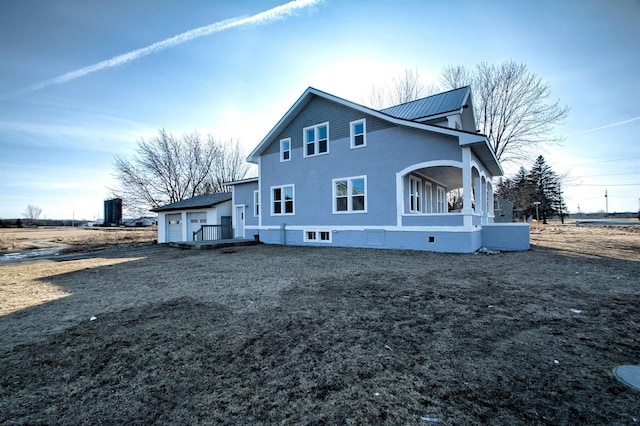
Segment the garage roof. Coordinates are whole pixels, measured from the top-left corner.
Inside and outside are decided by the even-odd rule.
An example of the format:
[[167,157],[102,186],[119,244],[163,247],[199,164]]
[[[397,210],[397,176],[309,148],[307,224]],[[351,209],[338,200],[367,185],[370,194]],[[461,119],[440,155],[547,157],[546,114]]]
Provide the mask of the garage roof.
[[232,195],[231,191],[226,193],[208,194],[196,196],[188,199],[183,200],[163,206],[150,210],[156,212],[162,212],[176,210],[182,210],[202,208],[212,207],[223,202],[232,200]]

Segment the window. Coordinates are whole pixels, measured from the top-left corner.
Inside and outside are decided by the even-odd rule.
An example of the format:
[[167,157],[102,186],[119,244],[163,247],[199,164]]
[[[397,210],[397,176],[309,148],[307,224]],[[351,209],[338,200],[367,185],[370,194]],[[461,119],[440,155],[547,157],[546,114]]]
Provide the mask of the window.
[[294,185],[288,185],[286,186],[271,187],[272,193],[272,208],[271,215],[290,215],[294,214]]
[[333,188],[334,200],[333,213],[366,213],[367,209],[366,198],[366,176],[358,176],[360,177],[342,178],[333,180]]
[[366,146],[366,119],[361,119],[350,123],[350,131],[351,149],[358,148]]
[[427,182],[425,182],[424,203],[424,212],[427,213],[432,213],[433,211],[432,196],[432,187],[431,183]]
[[445,189],[441,187],[437,187],[437,213],[447,213],[448,209],[447,206],[447,202]]
[[304,146],[305,146],[304,156],[307,157],[328,153],[329,151],[328,123],[324,123],[315,126],[309,127],[303,129]]
[[291,159],[291,140],[292,139],[288,138],[280,141],[280,160],[281,162],[288,161]]
[[259,204],[259,191],[257,190],[253,192],[254,204],[254,217],[258,217],[260,213]]
[[410,185],[409,198],[409,208],[410,212],[414,213],[418,213],[422,211],[422,181],[411,176],[409,180]]
[[331,231],[304,230],[304,242],[316,242],[331,243],[332,239],[331,238],[332,234]]

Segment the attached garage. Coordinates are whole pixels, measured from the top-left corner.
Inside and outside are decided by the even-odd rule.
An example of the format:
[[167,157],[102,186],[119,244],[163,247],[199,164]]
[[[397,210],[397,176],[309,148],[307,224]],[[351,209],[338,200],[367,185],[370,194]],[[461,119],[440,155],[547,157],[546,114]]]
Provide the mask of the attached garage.
[[[204,225],[207,230],[221,228],[212,225],[225,225],[230,227],[229,219],[232,215],[231,203],[232,193],[220,193],[203,195],[184,200],[151,210],[158,213],[158,243],[193,241],[195,232],[199,231]],[[217,232],[215,238],[220,238],[221,233]],[[206,235],[213,235],[212,232]]]

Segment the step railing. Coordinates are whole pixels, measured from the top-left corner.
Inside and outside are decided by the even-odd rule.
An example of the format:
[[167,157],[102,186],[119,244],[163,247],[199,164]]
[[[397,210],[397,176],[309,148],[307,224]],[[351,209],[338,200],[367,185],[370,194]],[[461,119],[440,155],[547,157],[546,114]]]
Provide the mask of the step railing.
[[193,232],[193,241],[212,241],[232,238],[231,225],[202,225],[200,229]]

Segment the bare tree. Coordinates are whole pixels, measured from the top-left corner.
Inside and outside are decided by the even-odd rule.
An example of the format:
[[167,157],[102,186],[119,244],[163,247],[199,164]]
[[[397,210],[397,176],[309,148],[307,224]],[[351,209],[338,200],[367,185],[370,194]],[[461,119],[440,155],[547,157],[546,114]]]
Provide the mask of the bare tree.
[[26,208],[27,209],[23,212],[23,216],[28,219],[39,219],[40,216],[42,212],[41,208],[37,206],[29,204]]
[[552,133],[555,126],[562,123],[568,116],[570,110],[567,106],[561,107],[558,101],[552,103],[547,101],[550,95],[549,84],[527,69],[526,65],[509,60],[499,65],[479,64],[473,71],[464,66],[448,66],[443,71],[441,81],[446,90],[471,85],[476,119],[480,132],[486,135],[498,159],[502,162],[529,159],[540,145],[558,143],[565,139]]
[[244,155],[238,141],[229,140],[219,145],[220,151],[214,161],[212,171],[205,184],[205,189],[207,193],[228,192],[229,188],[225,183],[243,179],[248,173],[250,166],[246,163]]
[[135,154],[131,160],[119,156],[115,158],[115,175],[119,182],[119,187],[111,191],[118,197],[123,199],[125,206],[130,212],[142,214],[150,209],[202,194],[220,192],[224,190],[221,184],[213,184],[213,182],[223,183],[226,176],[244,177],[242,157],[238,144],[220,144],[209,135],[205,140],[196,132],[178,138],[161,130],[158,135],[148,140],[141,140]]
[[428,85],[423,83],[417,70],[405,69],[404,73],[394,78],[390,84],[379,86],[373,86],[367,103],[372,107],[378,109],[411,101],[440,91],[454,89],[471,85],[474,105],[474,112],[480,132],[486,135],[498,159],[503,163],[518,160],[529,160],[541,145],[559,143],[565,139],[553,133],[553,129],[567,118],[570,110],[567,106],[560,106],[559,101],[549,102],[550,91],[549,84],[527,69],[526,65],[509,60],[499,65],[479,64],[474,69],[461,65],[444,67],[440,80],[441,88],[434,84]]
[[376,109],[382,109],[390,106],[397,105],[425,97],[435,93],[439,90],[438,86],[434,84],[428,84],[423,81],[418,70],[416,69],[405,68],[404,72],[392,78],[391,84],[380,86],[373,85],[371,90],[367,104]]

